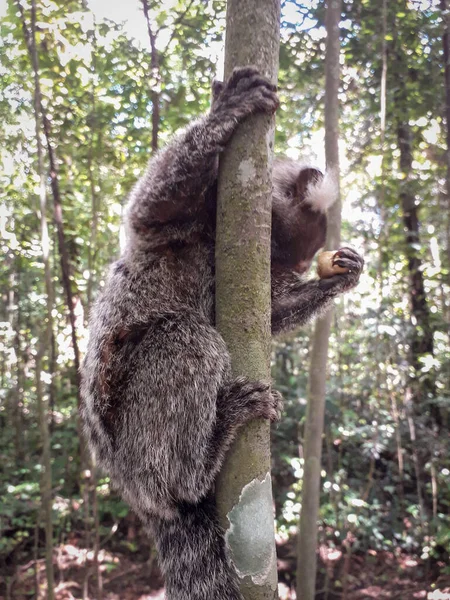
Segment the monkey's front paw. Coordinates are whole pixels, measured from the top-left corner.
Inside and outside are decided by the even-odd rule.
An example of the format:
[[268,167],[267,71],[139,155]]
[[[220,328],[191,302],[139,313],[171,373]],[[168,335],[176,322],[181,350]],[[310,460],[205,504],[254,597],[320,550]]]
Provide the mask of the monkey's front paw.
[[320,279],[319,284],[320,289],[326,291],[331,290],[337,294],[344,292],[356,286],[359,280],[364,264],[363,259],[353,248],[345,247],[338,250],[335,254],[333,260],[333,264],[343,268],[347,269],[347,272],[338,274],[326,279]]
[[259,74],[258,70],[253,67],[241,67],[235,69],[226,84],[215,83],[213,89],[213,96],[214,98],[213,109],[218,115],[222,115],[226,114],[240,121],[251,114],[262,112],[271,114],[275,112],[279,105],[279,101],[276,92],[276,86]]

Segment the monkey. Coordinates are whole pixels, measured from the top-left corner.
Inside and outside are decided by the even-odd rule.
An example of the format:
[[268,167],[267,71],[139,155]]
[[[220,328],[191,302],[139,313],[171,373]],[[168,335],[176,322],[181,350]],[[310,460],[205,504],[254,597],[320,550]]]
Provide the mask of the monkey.
[[[119,260],[111,265],[106,283],[90,314],[90,339],[82,368],[82,400],[81,411],[86,439],[99,465],[109,473],[111,480],[154,538],[165,579],[167,600],[242,600],[238,578],[227,552],[214,501],[214,483],[227,451],[241,425],[255,418],[278,420],[282,402],[280,394],[271,388],[270,382],[231,376],[229,353],[214,323],[214,259],[218,158],[241,122],[254,113],[274,114],[279,104],[276,88],[252,66],[235,69],[225,84],[214,84],[211,112],[189,126],[151,160],[147,170],[131,193],[127,211],[127,244]],[[274,162],[271,252],[272,290],[272,330],[274,334],[297,328],[328,307],[334,297],[356,285],[363,265],[362,257],[349,248],[341,249],[335,261],[350,270],[326,280],[305,280],[304,276],[315,254],[325,242],[327,209],[337,195],[332,179],[317,169],[286,160]]]

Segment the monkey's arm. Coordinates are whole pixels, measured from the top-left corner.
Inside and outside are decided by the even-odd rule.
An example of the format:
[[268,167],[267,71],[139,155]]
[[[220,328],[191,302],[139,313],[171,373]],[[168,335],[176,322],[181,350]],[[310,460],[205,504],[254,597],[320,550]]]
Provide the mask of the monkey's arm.
[[259,112],[271,114],[276,110],[278,103],[276,88],[252,67],[235,69],[226,84],[216,83],[213,90],[214,99],[212,108],[209,114],[193,124],[150,162],[149,169],[132,193],[129,216],[133,227],[140,232],[149,227],[166,223],[195,214],[205,199],[205,192],[215,181],[217,174],[217,156],[222,151],[240,122],[250,115]]
[[340,266],[350,268],[349,272],[337,275],[327,279],[303,280],[295,273],[290,273],[279,282],[274,276],[273,286],[272,311],[272,334],[276,334],[291,330],[306,323],[318,314],[327,310],[336,296],[354,287],[358,282],[364,263],[363,259],[352,249],[347,248],[339,249],[340,259],[336,262]]

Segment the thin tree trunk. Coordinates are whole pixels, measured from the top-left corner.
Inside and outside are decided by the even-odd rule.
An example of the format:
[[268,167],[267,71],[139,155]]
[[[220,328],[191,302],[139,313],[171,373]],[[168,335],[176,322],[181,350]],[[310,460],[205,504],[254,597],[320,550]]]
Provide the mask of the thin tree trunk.
[[[450,241],[450,13],[448,5],[448,0],[441,0],[441,6],[444,29],[443,38],[443,49],[445,76],[445,103],[446,137],[447,153],[446,151],[447,162],[446,191],[448,207],[447,216],[447,241]],[[448,264],[450,265],[450,243],[446,247]],[[450,270],[448,276],[448,282],[450,286]]]
[[[95,81],[97,70],[96,60],[97,50],[96,23],[94,14],[93,16],[94,27],[90,37],[92,48],[92,60],[91,75],[92,79],[91,94],[92,118],[90,124],[90,143],[88,157],[89,178],[91,197],[91,212],[92,216],[88,260],[88,269],[89,273],[87,289],[87,309],[85,313],[89,314],[91,308],[93,292],[96,274],[96,264],[99,216],[101,208],[100,203],[100,198],[97,192],[97,185],[99,185],[99,171],[97,161],[101,144],[101,131],[96,131],[98,123],[96,100],[97,91]],[[90,468],[85,470],[84,488],[83,493],[86,549],[85,560],[85,576],[83,586],[83,598],[88,596],[88,582],[90,573],[87,563],[87,554],[93,538],[93,548],[94,552],[93,567],[96,585],[96,600],[103,600],[103,584],[99,561],[99,523],[97,489],[97,474],[94,457],[90,457]],[[94,530],[91,538],[92,521],[90,517],[90,507],[92,507],[92,514]],[[97,134],[97,144],[95,144],[95,134]]]
[[41,376],[42,372],[42,355],[44,351],[44,347],[38,353],[36,357],[35,373],[36,377],[36,393],[38,409],[38,416],[42,448],[42,471],[40,475],[40,485],[42,512],[44,520],[46,548],[45,552],[46,560],[47,594],[48,600],[54,600],[54,580],[53,557],[53,535],[52,512],[52,487],[51,468],[50,439],[48,423],[48,403],[43,392]]
[[[433,355],[433,328],[431,324],[420,255],[419,208],[416,202],[414,183],[413,158],[413,139],[411,127],[409,123],[409,104],[407,83],[409,76],[408,56],[406,55],[401,41],[395,38],[395,68],[398,75],[399,84],[396,89],[395,95],[397,116],[396,121],[397,144],[400,152],[399,169],[402,175],[399,194],[405,233],[405,253],[407,261],[411,318],[411,328],[409,360],[413,373],[410,383],[414,413],[422,414],[424,401],[436,399],[436,390],[433,371],[424,374],[421,369],[421,359],[423,355]],[[432,402],[430,409],[430,413],[435,425],[440,427],[442,423],[439,407]],[[400,23],[395,23],[395,31],[399,31]]]
[[[415,195],[411,185],[413,172],[412,135],[410,125],[404,116],[397,126],[397,136],[400,153],[400,167],[403,177],[400,195],[405,231],[406,252],[409,278],[409,291],[412,321],[412,333],[410,349],[410,362],[414,372],[414,379],[412,383],[414,410],[418,413],[422,411],[422,404],[424,400],[435,397],[436,391],[432,371],[428,374],[421,373],[421,357],[425,354],[433,355],[433,330],[431,325],[422,269],[422,263],[417,248],[420,244],[418,208],[415,201]],[[431,404],[431,413],[437,426],[441,425],[440,411],[436,405]]]
[[[36,356],[35,370],[36,380],[36,390],[39,424],[42,448],[42,469],[40,481],[42,510],[45,529],[46,551],[47,596],[49,600],[54,599],[53,538],[52,509],[52,485],[50,436],[48,422],[48,398],[44,393],[42,382],[42,361],[47,351],[49,355],[51,365],[53,329],[53,320],[52,313],[54,302],[54,296],[49,257],[49,240],[47,218],[47,203],[46,186],[43,159],[43,152],[40,135],[40,105],[38,71],[38,63],[35,38],[36,8],[35,0],[31,1],[31,35],[29,41],[29,49],[34,69],[34,101],[35,133],[37,146],[38,172],[40,183],[39,191],[40,197],[40,204],[39,208],[40,216],[41,245],[46,293],[46,311],[47,309],[45,332]],[[52,390],[51,383],[48,390]],[[53,372],[49,376],[53,378]]]
[[381,162],[381,175],[380,173],[381,184],[379,200],[379,204],[381,223],[379,242],[379,254],[378,277],[380,289],[380,298],[383,298],[383,267],[385,252],[386,226],[385,206],[386,184],[386,118],[387,96],[387,69],[388,65],[387,58],[387,43],[386,39],[387,31],[387,0],[383,0],[382,9],[382,68],[380,84],[380,136]]
[[[440,4],[442,12],[443,24],[444,30],[442,39],[443,41],[443,49],[445,76],[445,110],[446,132],[446,160],[447,164],[446,179],[446,202],[447,206],[446,229],[446,248],[448,273],[447,276],[447,283],[450,287],[450,193],[450,13],[448,5],[448,0],[441,0]],[[443,310],[447,319],[448,331],[448,337],[450,341],[450,311],[448,308]],[[450,388],[450,366],[448,369],[449,383]]]
[[14,431],[14,441],[16,462],[18,466],[23,464],[24,457],[23,432],[24,432],[23,413],[24,383],[25,378],[24,373],[25,353],[22,349],[21,331],[22,319],[20,299],[20,282],[21,278],[20,267],[20,262],[17,258],[11,262],[12,271],[10,275],[9,304],[8,308],[10,325],[15,331],[16,374],[16,386],[8,394],[11,399],[11,408]]
[[399,477],[399,481],[398,486],[400,503],[402,503],[404,498],[404,468],[403,451],[401,433],[400,426],[400,422],[396,398],[395,393],[391,392],[391,397],[392,417],[395,424],[395,432],[397,451],[397,457]]
[[155,153],[158,148],[158,140],[160,120],[160,83],[161,81],[159,65],[159,56],[156,44],[156,39],[157,33],[152,29],[149,12],[149,7],[148,0],[141,0],[146,21],[149,38],[151,54],[150,58],[151,58],[150,66],[151,70],[151,82],[152,88],[151,92],[152,112],[152,137],[151,144],[152,152]]
[[36,93],[39,105],[47,148],[50,171],[50,181],[54,204],[54,219],[56,225],[62,275],[62,281],[65,294],[71,329],[72,344],[74,353],[74,362],[78,404],[80,403],[79,380],[80,357],[76,329],[76,318],[74,308],[74,299],[71,285],[69,257],[65,237],[62,213],[62,204],[59,184],[56,154],[51,140],[52,136],[51,125],[44,106],[40,87],[38,59],[36,49],[33,45],[33,41],[27,26],[24,10],[19,0],[16,0],[16,5],[20,13],[24,37],[33,68]]
[[97,483],[97,469],[93,460],[92,473],[93,488],[92,493],[92,506],[94,521],[94,556],[93,560],[94,564],[94,569],[96,576],[96,582],[97,600],[103,600],[103,581],[101,572],[99,559],[100,545],[100,522],[98,506]]
[[408,387],[405,394],[405,407],[410,435],[412,456],[413,463],[416,481],[416,486],[419,508],[419,515],[422,528],[425,523],[425,508],[423,496],[423,487],[420,462],[417,444],[417,440],[414,419],[414,412],[413,395],[411,389]]
[[[380,325],[383,319],[383,306],[382,299],[385,297],[384,292],[384,276],[383,269],[387,253],[387,225],[385,204],[386,188],[386,164],[387,160],[386,151],[386,118],[387,96],[387,43],[386,39],[387,31],[387,0],[383,0],[382,9],[382,43],[381,47],[382,67],[380,83],[380,145],[381,157],[380,180],[380,191],[377,204],[378,205],[380,220],[380,229],[378,239],[378,250],[377,281],[379,288],[379,297],[380,301],[378,309],[376,324],[375,359],[375,364],[379,364],[382,359],[380,355],[383,351],[382,336],[380,332]],[[378,400],[382,402],[382,386],[384,375],[380,369],[377,369],[374,390]]]
[[[271,161],[269,155],[273,148],[274,119],[266,115],[257,115],[244,122],[233,137],[220,162],[218,190],[216,249],[216,321],[231,354],[233,372],[257,379],[270,377],[270,279]],[[277,597],[277,580],[273,509],[270,470],[270,426],[268,422],[257,420],[243,427],[227,458],[217,483],[217,503],[229,550],[240,578],[242,593],[247,600],[271,600]],[[274,82],[277,78],[279,45],[280,0],[229,0],[227,4],[225,56],[225,75],[229,76],[235,66],[255,65]],[[244,168],[247,175],[244,182],[241,172]]]
[[[329,338],[333,316],[332,310],[323,317],[317,320],[313,338],[310,362],[308,400],[305,425],[304,468],[302,499],[298,544],[297,571],[297,596],[299,600],[313,600],[315,595],[317,564],[317,523],[320,501],[320,482],[322,443],[324,420],[326,385],[326,370]],[[327,45],[326,50],[325,129],[325,149],[327,168],[334,171],[338,181],[339,171],[339,103],[338,96],[340,77],[339,57],[340,53],[340,35],[339,26],[341,11],[341,0],[328,0],[326,10]],[[329,222],[326,246],[330,249],[338,249],[340,244],[341,204],[339,198],[329,212],[328,218]]]
[[97,93],[95,80],[97,68],[96,61],[97,50],[96,27],[96,22],[93,14],[93,30],[90,36],[90,41],[92,45],[91,88],[91,112],[88,160],[89,183],[91,198],[91,227],[89,244],[88,263],[88,269],[89,275],[87,285],[87,309],[86,313],[89,314],[92,302],[92,296],[96,272],[97,237],[98,231],[99,213],[100,215],[99,197],[97,192],[98,170],[96,151],[98,144],[96,149],[95,138],[95,133],[100,138],[100,133],[96,131],[98,123],[97,113],[96,98]]

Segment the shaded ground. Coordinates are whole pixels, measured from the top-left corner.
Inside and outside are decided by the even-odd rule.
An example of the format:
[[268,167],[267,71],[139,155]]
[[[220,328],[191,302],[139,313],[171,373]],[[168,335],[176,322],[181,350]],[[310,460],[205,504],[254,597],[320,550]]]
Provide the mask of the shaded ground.
[[[450,600],[450,576],[439,578],[428,565],[411,555],[369,551],[366,555],[344,556],[341,551],[323,546],[320,550],[320,571],[317,600],[369,600],[373,599],[406,600],[424,599],[431,600]],[[104,600],[155,600],[164,598],[163,580],[154,556],[144,558],[125,549],[111,551],[100,550],[99,561]],[[55,549],[56,600],[75,600],[83,597],[83,587],[88,589],[87,599],[94,600],[98,599],[93,552],[86,553],[78,544],[76,539],[61,545]],[[39,598],[46,598],[45,564],[43,560],[25,562],[15,568],[15,574],[2,582],[0,600],[24,600],[36,597],[36,583],[40,589]],[[290,542],[278,547],[279,587],[280,600],[295,600],[294,576],[295,564],[294,543]]]

